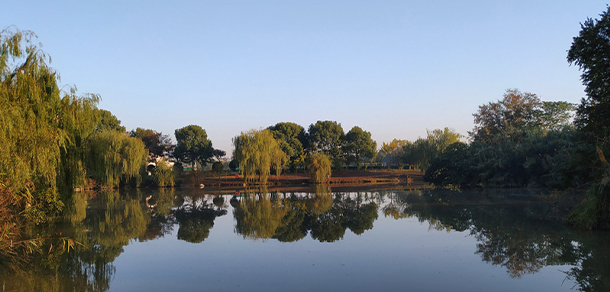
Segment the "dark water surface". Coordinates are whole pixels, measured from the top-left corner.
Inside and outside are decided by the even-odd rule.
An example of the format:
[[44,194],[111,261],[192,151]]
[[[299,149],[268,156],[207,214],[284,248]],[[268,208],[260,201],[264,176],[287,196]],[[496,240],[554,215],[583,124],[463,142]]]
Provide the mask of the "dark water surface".
[[520,190],[496,190],[460,192],[440,190],[404,191],[399,190],[335,192],[324,187],[310,191],[268,193],[265,189],[235,196],[202,190],[134,190],[127,192],[80,193],[65,207],[71,211],[65,218],[65,223],[43,229],[32,229],[31,233],[42,237],[67,236],[80,243],[74,251],[55,246],[43,254],[32,256],[18,268],[1,267],[0,274],[3,291],[374,291],[610,291],[610,268],[609,233],[569,231],[560,223],[563,210],[542,191]]

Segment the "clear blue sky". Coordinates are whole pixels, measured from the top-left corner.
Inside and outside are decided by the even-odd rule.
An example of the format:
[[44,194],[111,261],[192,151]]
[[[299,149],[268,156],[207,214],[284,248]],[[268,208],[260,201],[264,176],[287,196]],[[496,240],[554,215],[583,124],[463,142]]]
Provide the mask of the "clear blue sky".
[[36,33],[44,51],[52,57],[51,66],[60,73],[62,85],[76,85],[80,93],[98,93],[103,98],[99,106],[114,113],[128,130],[138,127],[150,128],[172,136],[175,129],[191,124],[205,128],[215,148],[232,151],[231,138],[243,131],[289,121],[307,127],[318,120],[332,120],[341,123],[346,132],[356,125],[370,132],[379,145],[395,138],[413,140],[425,135],[427,129],[450,127],[465,135],[473,126],[472,114],[484,103],[499,100],[508,87],[535,93],[543,100],[562,100],[576,103],[585,95],[578,68],[567,63],[566,53],[587,17],[597,18],[606,8],[606,1],[587,0],[521,1],[165,1],[19,1],[4,3],[0,12],[0,26],[13,26]]

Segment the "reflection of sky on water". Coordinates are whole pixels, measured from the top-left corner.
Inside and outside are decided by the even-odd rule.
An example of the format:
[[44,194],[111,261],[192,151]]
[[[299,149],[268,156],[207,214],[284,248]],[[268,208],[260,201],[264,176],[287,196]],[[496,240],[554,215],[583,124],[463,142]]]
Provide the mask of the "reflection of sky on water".
[[110,286],[112,291],[374,291],[565,291],[569,291],[575,285],[560,271],[567,271],[572,266],[548,266],[533,274],[526,274],[517,279],[511,278],[504,267],[492,265],[483,261],[477,251],[477,241],[469,232],[441,231],[430,228],[428,222],[421,223],[414,217],[395,220],[390,217],[384,217],[380,205],[378,219],[374,221],[374,228],[358,236],[348,229],[342,239],[331,243],[320,243],[309,235],[298,241],[285,244],[274,239],[262,240],[246,239],[235,231],[235,221],[232,208],[226,199],[229,214],[216,218],[208,238],[200,243],[195,244],[176,239],[178,225],[174,226],[173,233],[154,240],[143,242],[132,241],[115,261],[116,272]]

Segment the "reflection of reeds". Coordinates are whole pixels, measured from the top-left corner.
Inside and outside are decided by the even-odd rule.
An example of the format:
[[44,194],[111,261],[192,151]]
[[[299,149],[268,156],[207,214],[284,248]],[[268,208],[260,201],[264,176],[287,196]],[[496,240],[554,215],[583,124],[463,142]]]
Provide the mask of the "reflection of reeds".
[[16,254],[16,248],[24,243],[17,240],[20,236],[20,231],[17,226],[14,208],[19,205],[17,198],[6,188],[4,184],[0,184],[0,228],[2,228],[0,231],[0,257],[9,259],[9,263],[13,262],[13,260]]
[[24,205],[28,207],[32,199],[30,190],[34,184],[28,183],[23,193],[18,196],[11,192],[5,185],[0,183],[0,263],[11,269],[16,270],[24,263],[26,263],[32,254],[42,252],[43,245],[48,245],[49,254],[53,248],[63,248],[69,252],[77,243],[71,238],[65,237],[60,234],[52,237],[46,237],[24,238],[23,228],[24,224],[22,221],[24,211],[20,213],[17,211]]

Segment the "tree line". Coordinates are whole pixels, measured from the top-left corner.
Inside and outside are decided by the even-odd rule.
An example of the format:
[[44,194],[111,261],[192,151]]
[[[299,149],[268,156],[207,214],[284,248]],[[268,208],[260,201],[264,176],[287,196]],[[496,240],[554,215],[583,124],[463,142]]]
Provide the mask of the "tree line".
[[310,125],[307,131],[300,125],[290,122],[280,122],[265,129],[243,132],[232,140],[234,146],[232,168],[239,169],[248,178],[258,175],[259,181],[265,182],[272,168],[277,176],[283,171],[314,170],[311,174],[314,182],[324,181],[327,176],[322,174],[330,174],[330,168],[340,169],[352,165],[359,169],[371,162],[376,155],[376,143],[371,137],[371,133],[355,125],[349,132],[345,133],[340,123],[333,121],[319,121]]
[[[610,6],[598,19],[588,19],[582,24],[580,33],[573,40],[567,56],[568,63],[579,66],[582,72],[581,78],[586,95],[577,106],[564,102],[543,102],[534,94],[513,89],[506,92],[503,99],[480,106],[474,115],[475,128],[469,133],[471,143],[453,143],[432,160],[424,179],[439,186],[478,187],[513,187],[538,186],[562,189],[588,187],[586,199],[565,218],[566,223],[583,229],[610,229],[610,165],[605,156],[610,149],[610,75],[610,38]],[[571,115],[575,108],[575,118],[572,123]]]

